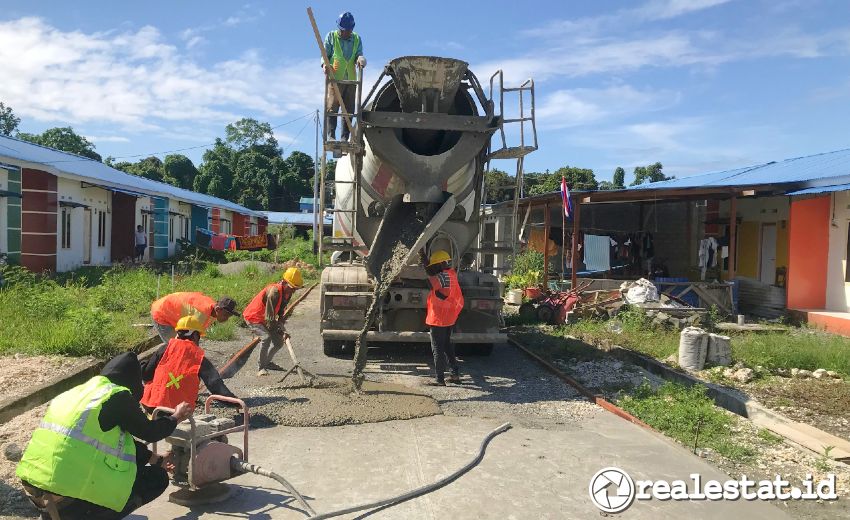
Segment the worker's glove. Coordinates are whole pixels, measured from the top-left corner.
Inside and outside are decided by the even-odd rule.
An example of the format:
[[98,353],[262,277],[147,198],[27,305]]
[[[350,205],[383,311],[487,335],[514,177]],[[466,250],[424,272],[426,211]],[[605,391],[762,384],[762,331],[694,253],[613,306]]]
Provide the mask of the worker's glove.
[[367,62],[365,57],[361,55],[361,56],[358,57],[356,61],[357,65],[361,68],[365,68]]

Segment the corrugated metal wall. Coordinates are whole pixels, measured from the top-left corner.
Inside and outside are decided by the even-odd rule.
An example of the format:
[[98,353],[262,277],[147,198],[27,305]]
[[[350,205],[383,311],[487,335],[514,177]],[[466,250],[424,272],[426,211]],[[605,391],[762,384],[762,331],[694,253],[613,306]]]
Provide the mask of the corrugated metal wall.
[[[6,202],[7,210],[7,216],[6,220],[7,228],[7,257],[9,261],[19,263],[21,259],[22,203],[22,199],[17,197],[8,197]],[[20,194],[22,189],[21,177],[21,173],[20,169],[15,169],[7,168],[8,176],[8,191]]]
[[169,235],[168,237],[169,216],[168,212],[169,206],[169,199],[162,197],[152,197],[154,205],[154,259],[158,260],[167,259],[169,255]]
[[208,218],[209,210],[203,207],[192,205],[191,210],[191,217],[190,240],[195,243],[195,231],[198,229],[208,229],[209,223]]

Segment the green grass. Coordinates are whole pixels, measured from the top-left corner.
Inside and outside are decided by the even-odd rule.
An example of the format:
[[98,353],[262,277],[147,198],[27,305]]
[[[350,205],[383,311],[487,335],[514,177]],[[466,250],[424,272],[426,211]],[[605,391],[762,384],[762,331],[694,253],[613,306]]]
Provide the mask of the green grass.
[[700,385],[688,387],[668,382],[655,390],[645,382],[629,395],[624,396],[618,401],[618,405],[638,418],[689,448],[710,448],[727,458],[738,460],[749,458],[755,454],[753,450],[737,442],[731,429],[736,419],[729,414],[716,407],[711,399],[705,395],[705,388]]
[[[238,275],[224,276],[210,263],[190,275],[177,276],[173,286],[169,275],[158,274],[149,268],[87,268],[49,278],[33,275],[18,267],[8,266],[3,268],[7,285],[0,289],[0,321],[3,331],[0,335],[0,354],[17,353],[104,357],[126,349],[144,339],[149,332],[145,327],[133,327],[133,323],[150,323],[150,304],[157,296],[157,283],[160,296],[175,291],[201,291],[216,299],[224,295],[234,298],[241,310],[264,285],[280,278],[280,273],[261,274],[256,270],[250,270]],[[206,339],[231,339],[241,319],[237,317],[211,330]],[[314,281],[307,276],[305,283]]]
[[214,323],[207,331],[203,339],[211,341],[228,341],[235,338],[236,327],[239,319],[234,317],[223,323]]
[[[850,338],[805,329],[792,329],[788,332],[752,333],[740,333],[731,335],[733,359],[751,367],[762,366],[768,369],[785,368],[798,368],[812,370],[822,368],[850,376]],[[558,328],[553,334],[561,336],[574,336],[592,345],[599,345],[605,342],[622,346],[658,359],[664,359],[678,352],[679,332],[651,327],[651,323],[639,309],[619,313],[615,321],[583,320],[575,324]],[[621,325],[621,330],[615,331],[614,323]]]
[[758,429],[758,437],[764,441],[771,445],[777,445],[783,443],[783,438],[779,436],[764,428]]

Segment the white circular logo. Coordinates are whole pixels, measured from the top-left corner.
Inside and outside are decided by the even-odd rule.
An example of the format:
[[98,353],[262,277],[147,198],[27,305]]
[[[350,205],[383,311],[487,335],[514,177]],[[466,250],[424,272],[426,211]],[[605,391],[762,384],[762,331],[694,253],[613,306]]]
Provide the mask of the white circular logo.
[[630,476],[624,471],[615,467],[607,467],[597,472],[590,481],[589,490],[590,497],[594,504],[602,511],[606,513],[619,513],[630,507],[635,497],[635,485]]

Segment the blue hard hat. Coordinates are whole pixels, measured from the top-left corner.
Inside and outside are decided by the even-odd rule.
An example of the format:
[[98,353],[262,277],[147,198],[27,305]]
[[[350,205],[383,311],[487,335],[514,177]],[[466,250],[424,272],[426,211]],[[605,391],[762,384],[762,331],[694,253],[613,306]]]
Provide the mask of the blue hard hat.
[[354,17],[350,12],[343,12],[339,17],[337,21],[337,25],[340,30],[353,30],[355,26],[355,22]]

